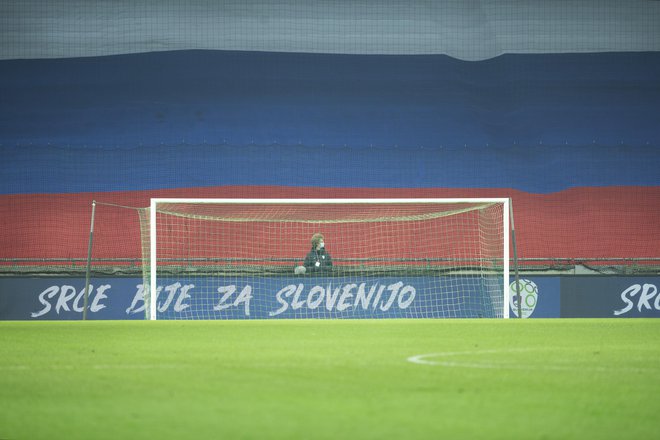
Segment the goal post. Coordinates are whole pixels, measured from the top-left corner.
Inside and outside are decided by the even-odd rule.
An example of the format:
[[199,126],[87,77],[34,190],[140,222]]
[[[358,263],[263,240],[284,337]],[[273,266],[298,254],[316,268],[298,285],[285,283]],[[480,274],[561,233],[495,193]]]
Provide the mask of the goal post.
[[390,318],[509,317],[509,229],[510,201],[506,198],[431,199],[212,199],[156,198],[151,200],[148,228],[144,225],[143,262],[145,301],[150,319]]

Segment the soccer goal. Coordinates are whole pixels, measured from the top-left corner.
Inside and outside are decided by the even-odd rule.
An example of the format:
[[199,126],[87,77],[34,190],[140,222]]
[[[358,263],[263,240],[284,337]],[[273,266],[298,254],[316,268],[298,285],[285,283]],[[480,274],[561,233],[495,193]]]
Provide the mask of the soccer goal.
[[143,243],[145,300],[150,319],[256,319],[297,318],[421,318],[486,317],[509,318],[509,199],[158,199],[151,199],[148,225],[142,225],[148,243]]

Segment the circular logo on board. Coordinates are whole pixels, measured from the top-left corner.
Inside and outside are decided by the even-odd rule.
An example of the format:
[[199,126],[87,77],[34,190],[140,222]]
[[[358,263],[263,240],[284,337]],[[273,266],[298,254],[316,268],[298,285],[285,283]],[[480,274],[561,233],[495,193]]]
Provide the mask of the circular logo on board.
[[510,299],[510,305],[511,309],[516,316],[519,316],[518,309],[518,301],[521,301],[521,310],[522,318],[527,318],[531,316],[535,308],[538,301],[538,286],[533,281],[525,279],[519,279],[517,287],[515,281],[512,282],[509,287]]

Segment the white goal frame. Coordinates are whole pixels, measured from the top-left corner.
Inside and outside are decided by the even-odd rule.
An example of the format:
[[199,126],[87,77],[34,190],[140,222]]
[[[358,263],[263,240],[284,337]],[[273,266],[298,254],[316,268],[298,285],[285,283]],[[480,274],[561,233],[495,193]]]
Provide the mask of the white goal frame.
[[503,238],[503,306],[502,315],[504,319],[509,319],[509,310],[510,294],[509,290],[510,266],[510,232],[511,202],[510,198],[404,198],[390,199],[386,198],[364,199],[353,198],[349,199],[252,199],[230,198],[152,198],[150,204],[150,284],[148,292],[149,300],[144,302],[149,306],[148,315],[150,320],[157,320],[157,273],[157,255],[156,208],[159,203],[233,204],[367,204],[403,204],[426,203],[500,203],[504,206],[502,212]]

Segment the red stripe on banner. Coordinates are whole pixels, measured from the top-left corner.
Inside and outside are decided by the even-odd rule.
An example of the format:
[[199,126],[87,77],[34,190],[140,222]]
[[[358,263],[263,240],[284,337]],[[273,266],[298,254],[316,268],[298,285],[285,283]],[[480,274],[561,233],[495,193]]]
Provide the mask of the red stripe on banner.
[[0,196],[0,257],[7,264],[7,259],[86,259],[93,199],[99,202],[96,211],[93,258],[125,258],[139,260],[141,253],[139,218],[136,210],[105,205],[112,204],[141,208],[148,207],[152,197],[196,198],[401,198],[512,197],[519,254],[521,258],[575,259],[632,258],[654,258],[660,256],[660,187],[604,187],[574,188],[552,194],[533,194],[507,189],[454,189],[432,188],[419,189],[323,188],[267,186],[226,186],[209,188],[184,188],[168,190],[47,195],[41,194]]

